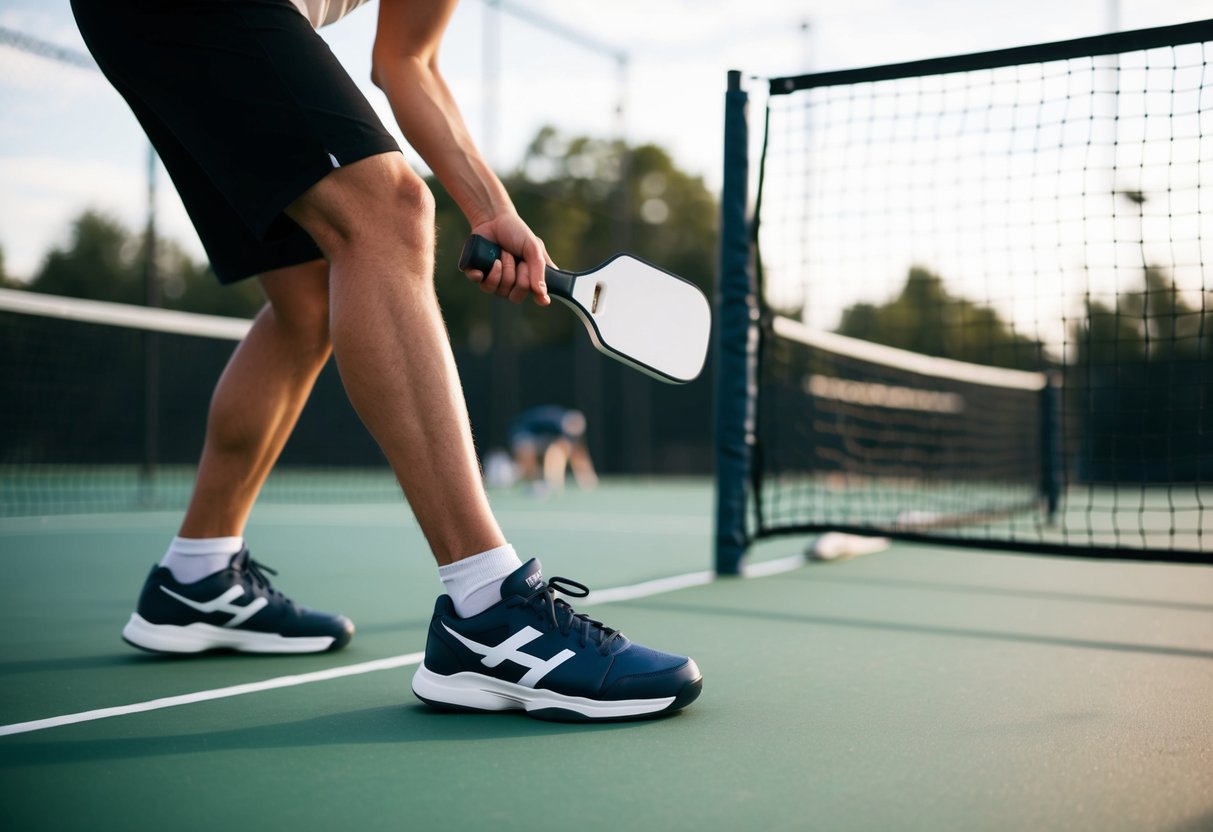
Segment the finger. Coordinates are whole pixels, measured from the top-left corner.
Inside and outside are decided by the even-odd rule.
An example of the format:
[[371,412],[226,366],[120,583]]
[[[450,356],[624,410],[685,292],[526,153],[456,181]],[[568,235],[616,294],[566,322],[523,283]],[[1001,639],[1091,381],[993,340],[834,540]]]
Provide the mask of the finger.
[[508,294],[508,300],[512,303],[517,304],[523,302],[532,292],[532,287],[533,281],[531,278],[532,269],[529,263],[525,262],[517,265],[517,279],[515,284]]
[[484,275],[479,285],[480,291],[491,294],[495,292],[501,280],[503,271],[502,264],[500,260],[494,262],[494,265],[488,274]]
[[543,245],[537,238],[531,238],[524,253],[528,265],[531,269],[530,291],[533,293],[536,304],[542,306],[550,305],[550,298],[548,294],[544,272],[544,264],[552,264]]
[[514,257],[507,252],[503,251],[501,259],[502,267],[502,275],[498,284],[495,288],[495,294],[500,297],[504,298],[508,297],[515,286],[517,281],[517,263]]

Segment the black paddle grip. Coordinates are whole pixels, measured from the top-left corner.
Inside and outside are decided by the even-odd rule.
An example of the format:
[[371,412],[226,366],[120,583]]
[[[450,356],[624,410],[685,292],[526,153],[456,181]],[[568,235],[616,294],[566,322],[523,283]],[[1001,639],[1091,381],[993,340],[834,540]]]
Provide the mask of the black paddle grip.
[[459,267],[461,271],[476,270],[480,271],[486,275],[490,272],[494,264],[501,256],[501,247],[481,236],[473,234],[465,242],[459,261]]
[[[500,259],[502,251],[500,246],[479,235],[473,234],[466,240],[460,256],[459,267],[461,271],[478,270],[487,276],[496,261]],[[567,299],[571,299],[575,275],[545,265],[545,280],[549,294]]]

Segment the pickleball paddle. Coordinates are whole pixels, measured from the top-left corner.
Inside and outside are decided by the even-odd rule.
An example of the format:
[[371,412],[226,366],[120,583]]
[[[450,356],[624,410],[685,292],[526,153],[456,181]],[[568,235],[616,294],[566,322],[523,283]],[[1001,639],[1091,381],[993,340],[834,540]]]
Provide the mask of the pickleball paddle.
[[[697,285],[629,254],[619,254],[593,268],[582,272],[569,272],[545,266],[545,277],[549,294],[571,307],[585,325],[594,346],[603,353],[657,379],[671,383],[687,383],[697,378],[704,366],[711,328],[711,311],[707,298]],[[459,262],[461,271],[478,270],[487,275],[501,255],[501,247],[479,235],[471,235],[465,244]]]

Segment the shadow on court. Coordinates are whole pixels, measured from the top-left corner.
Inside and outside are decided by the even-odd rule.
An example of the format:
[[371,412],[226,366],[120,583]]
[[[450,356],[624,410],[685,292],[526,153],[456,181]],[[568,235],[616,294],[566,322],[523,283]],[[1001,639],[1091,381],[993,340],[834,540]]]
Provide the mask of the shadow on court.
[[41,659],[17,660],[0,662],[0,675],[31,672],[73,672],[98,669],[136,667],[156,658],[143,654],[124,653],[109,655],[95,655]]
[[1178,824],[1169,828],[1166,832],[1208,832],[1213,829],[1213,811],[1202,816],[1181,822]]
[[634,601],[619,602],[618,606],[649,610],[665,614],[678,613],[702,616],[717,619],[727,617],[825,627],[855,629],[903,634],[912,634],[1096,650],[1213,660],[1213,650],[1095,640],[922,624],[907,622],[879,621],[864,619],[776,612],[752,609],[745,610],[719,606]]
[[1185,602],[1033,589],[1019,589],[946,582],[831,575],[823,576],[820,570],[804,570],[788,575],[793,579],[822,583],[869,587],[881,587],[951,593],[966,595],[978,594],[997,597],[1060,601],[1200,612],[1213,612],[1213,603]]
[[[434,711],[419,703],[376,707],[297,720],[226,730],[149,737],[62,741],[47,733],[45,740],[17,740],[0,745],[0,769],[14,769],[31,766],[70,764],[259,750],[304,750],[332,746],[399,745],[436,742],[469,743],[535,737],[555,738],[576,734],[645,730],[641,721],[597,724],[573,724],[541,722],[517,713],[495,714],[462,714]],[[679,719],[678,714],[665,719]]]
[[[143,651],[132,647],[120,647],[113,653],[54,658],[0,661],[0,675],[30,672],[57,672],[102,669],[169,668],[179,665],[192,668],[210,663],[222,663],[225,669],[237,666],[239,662],[279,662],[298,666],[299,657],[288,654],[246,654],[228,650],[217,650],[199,654],[162,654]],[[431,619],[427,617],[405,620],[387,621],[357,626],[355,635],[364,637],[376,635],[410,634],[425,630]],[[352,655],[347,651],[336,655],[344,657]]]

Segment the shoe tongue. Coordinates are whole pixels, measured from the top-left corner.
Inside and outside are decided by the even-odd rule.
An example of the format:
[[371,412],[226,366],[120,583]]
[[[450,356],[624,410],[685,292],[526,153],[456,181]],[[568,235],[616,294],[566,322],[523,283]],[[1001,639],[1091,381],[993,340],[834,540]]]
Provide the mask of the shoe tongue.
[[501,595],[503,599],[515,596],[526,596],[531,594],[544,583],[540,561],[532,558],[504,579],[501,588]]

